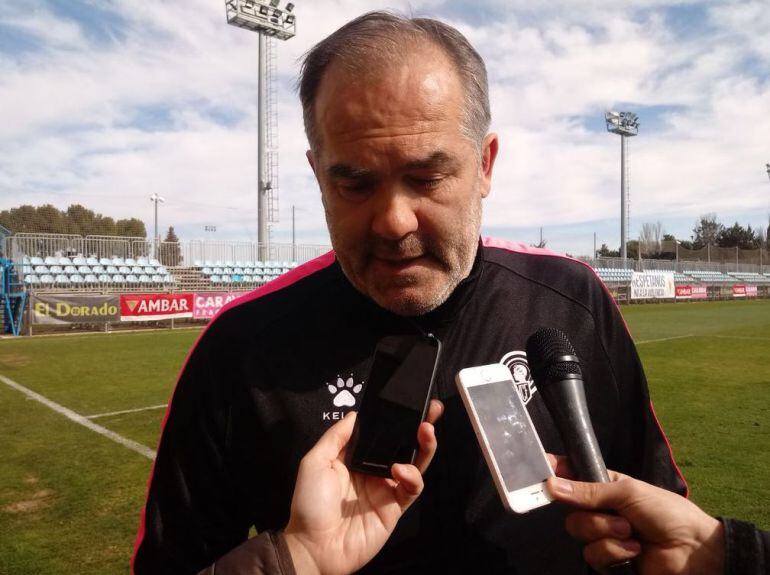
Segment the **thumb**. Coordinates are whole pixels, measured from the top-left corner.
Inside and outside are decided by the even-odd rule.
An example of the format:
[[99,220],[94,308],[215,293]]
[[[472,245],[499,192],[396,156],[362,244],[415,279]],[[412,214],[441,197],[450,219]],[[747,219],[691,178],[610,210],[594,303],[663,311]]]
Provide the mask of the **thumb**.
[[317,442],[305,457],[309,460],[314,461],[321,461],[328,464],[328,462],[338,458],[340,454],[347,445],[352,435],[356,418],[356,412],[349,412],[344,418],[333,425],[321,436]]
[[625,507],[634,496],[634,487],[635,480],[620,474],[614,474],[614,480],[608,483],[593,483],[574,481],[557,477],[550,477],[547,483],[548,489],[554,499],[578,508],[587,509],[619,510]]

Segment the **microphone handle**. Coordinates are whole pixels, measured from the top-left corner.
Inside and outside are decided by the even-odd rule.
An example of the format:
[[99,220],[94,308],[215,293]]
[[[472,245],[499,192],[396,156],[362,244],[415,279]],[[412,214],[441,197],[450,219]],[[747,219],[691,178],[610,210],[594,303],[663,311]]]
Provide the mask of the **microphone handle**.
[[[578,480],[589,482],[608,483],[610,480],[603,457],[599,448],[586,403],[583,381],[576,376],[561,381],[538,387],[558,428],[572,467]],[[634,575],[635,571],[630,560],[609,567],[607,571],[613,575]],[[553,397],[558,393],[560,397]]]

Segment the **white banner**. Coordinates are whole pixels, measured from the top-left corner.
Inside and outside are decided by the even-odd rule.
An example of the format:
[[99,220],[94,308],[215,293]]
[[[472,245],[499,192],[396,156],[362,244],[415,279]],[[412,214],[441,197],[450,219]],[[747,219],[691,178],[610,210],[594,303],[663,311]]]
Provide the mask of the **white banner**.
[[633,272],[631,282],[631,299],[675,299],[676,293],[673,272],[649,271],[644,272]]

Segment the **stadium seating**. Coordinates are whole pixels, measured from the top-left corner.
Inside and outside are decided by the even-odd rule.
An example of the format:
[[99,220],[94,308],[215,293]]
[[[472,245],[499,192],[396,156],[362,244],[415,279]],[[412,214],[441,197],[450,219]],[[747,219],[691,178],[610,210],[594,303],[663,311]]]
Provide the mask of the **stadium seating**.
[[604,283],[630,283],[633,274],[633,270],[617,268],[619,269],[611,268],[594,268],[597,274]]
[[717,271],[688,270],[684,270],[684,273],[703,283],[722,284],[731,283],[735,283],[735,278]]
[[743,272],[729,272],[728,275],[733,277],[736,280],[743,283],[770,283],[770,279],[765,275],[757,273]]

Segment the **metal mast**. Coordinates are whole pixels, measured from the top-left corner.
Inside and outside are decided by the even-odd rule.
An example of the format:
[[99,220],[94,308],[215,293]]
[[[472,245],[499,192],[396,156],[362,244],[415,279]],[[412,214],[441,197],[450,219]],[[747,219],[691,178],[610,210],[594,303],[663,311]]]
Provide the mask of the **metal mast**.
[[621,236],[620,253],[624,268],[626,267],[627,253],[628,199],[627,145],[626,138],[638,135],[639,124],[637,115],[631,112],[621,112],[607,111],[605,115],[606,127],[609,132],[617,134],[621,136]]
[[277,121],[275,117],[275,96],[271,89],[271,78],[275,70],[275,54],[270,43],[271,39],[288,40],[296,34],[296,17],[293,13],[294,4],[290,2],[281,8],[281,0],[225,0],[227,23],[259,34],[258,74],[258,229],[259,259],[263,261],[268,260],[269,234],[269,222],[278,222],[277,187]]

